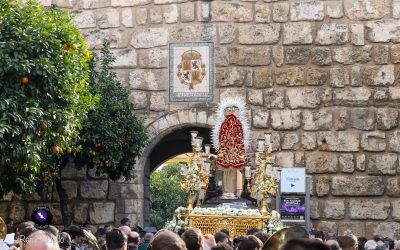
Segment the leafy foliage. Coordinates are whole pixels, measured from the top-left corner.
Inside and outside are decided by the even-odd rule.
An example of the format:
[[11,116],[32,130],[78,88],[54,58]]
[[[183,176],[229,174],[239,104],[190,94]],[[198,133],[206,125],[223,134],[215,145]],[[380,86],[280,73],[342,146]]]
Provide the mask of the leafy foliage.
[[53,181],[59,177],[59,167],[58,160],[61,154],[69,150],[77,138],[79,129],[88,111],[94,104],[96,98],[89,92],[88,73],[91,54],[85,41],[80,32],[75,26],[69,14],[55,7],[46,8],[32,0],[24,5],[12,0],[0,0],[0,156],[0,197],[10,191],[19,194],[28,195],[48,184],[52,185]]
[[115,60],[109,49],[109,43],[106,41],[101,51],[100,59],[95,56],[91,64],[91,70],[90,81],[92,85],[92,94],[101,97],[95,109],[88,114],[88,119],[84,121],[81,132],[80,139],[77,144],[78,148],[74,158],[78,166],[86,165],[90,168],[96,167],[96,173],[99,174],[107,173],[111,179],[115,180],[123,176],[129,179],[133,178],[131,171],[135,163],[135,159],[139,156],[142,148],[148,138],[143,122],[134,115],[134,106],[128,99],[129,93],[121,84],[117,78],[115,73],[111,71],[111,65]]
[[186,206],[186,193],[183,192],[180,187],[180,167],[178,163],[173,163],[165,166],[160,170],[153,172],[150,178],[151,205],[150,210],[150,224],[160,229],[165,225],[167,221],[171,220],[173,216],[176,209],[181,206]]

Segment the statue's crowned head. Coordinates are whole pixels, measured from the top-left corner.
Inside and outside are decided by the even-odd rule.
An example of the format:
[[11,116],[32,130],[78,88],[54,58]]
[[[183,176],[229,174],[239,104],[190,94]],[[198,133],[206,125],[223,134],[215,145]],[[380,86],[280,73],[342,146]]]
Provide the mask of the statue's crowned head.
[[230,115],[232,114],[237,115],[238,107],[234,106],[230,106],[226,108],[225,107],[224,114],[226,116]]

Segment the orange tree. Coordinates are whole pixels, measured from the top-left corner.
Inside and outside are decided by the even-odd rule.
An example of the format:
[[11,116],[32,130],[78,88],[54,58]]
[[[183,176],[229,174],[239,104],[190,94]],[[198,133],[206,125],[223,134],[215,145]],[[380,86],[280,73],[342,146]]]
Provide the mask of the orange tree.
[[91,53],[87,49],[87,44],[67,13],[55,7],[46,8],[32,0],[24,5],[12,0],[0,0],[0,178],[0,197],[11,191],[17,194],[28,195],[35,191],[45,190],[49,185],[53,185],[60,175],[59,163],[60,155],[70,152],[73,145],[78,137],[79,129],[89,110],[94,104],[96,99],[89,91],[90,87],[88,82]]

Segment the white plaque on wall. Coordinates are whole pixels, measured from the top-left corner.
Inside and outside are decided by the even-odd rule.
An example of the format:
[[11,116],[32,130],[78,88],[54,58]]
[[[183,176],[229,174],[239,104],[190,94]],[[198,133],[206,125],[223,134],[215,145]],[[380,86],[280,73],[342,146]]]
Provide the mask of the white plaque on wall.
[[281,187],[281,193],[305,193],[305,169],[303,168],[282,168],[281,175],[280,183]]

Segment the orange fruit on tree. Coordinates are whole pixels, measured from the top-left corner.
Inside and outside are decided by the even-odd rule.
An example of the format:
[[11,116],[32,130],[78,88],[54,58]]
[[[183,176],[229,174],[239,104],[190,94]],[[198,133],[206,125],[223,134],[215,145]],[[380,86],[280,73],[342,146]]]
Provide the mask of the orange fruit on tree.
[[78,48],[77,44],[72,44],[70,47],[72,51],[74,51]]
[[107,161],[104,161],[104,165],[105,167],[109,167],[109,161],[105,160]]
[[52,173],[51,171],[51,176],[53,177],[57,176],[57,172],[53,171]]
[[69,49],[69,45],[68,44],[64,44],[63,47],[64,50],[68,50]]
[[52,146],[51,149],[51,151],[56,154],[61,152],[61,148],[60,147],[55,145],[56,146]]
[[95,148],[101,148],[102,144],[100,143],[96,143],[95,146]]
[[29,79],[27,75],[26,75],[22,77],[21,80],[21,84],[25,86],[28,85],[29,81]]

